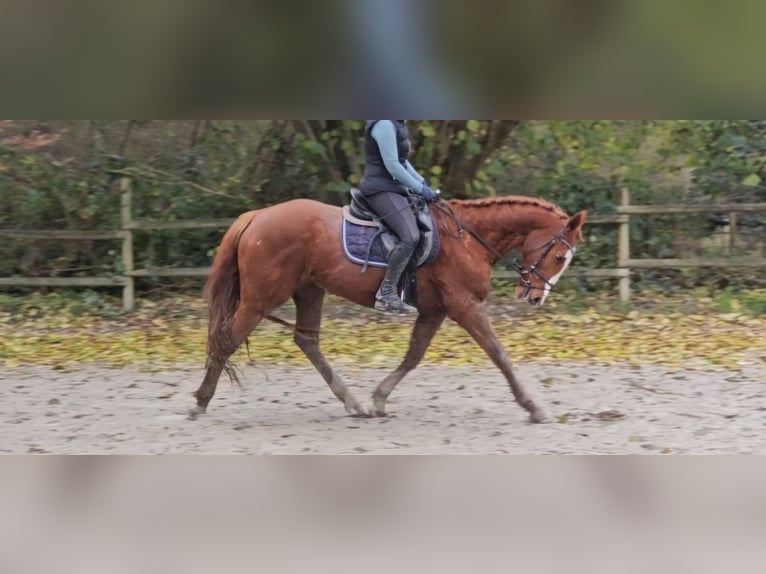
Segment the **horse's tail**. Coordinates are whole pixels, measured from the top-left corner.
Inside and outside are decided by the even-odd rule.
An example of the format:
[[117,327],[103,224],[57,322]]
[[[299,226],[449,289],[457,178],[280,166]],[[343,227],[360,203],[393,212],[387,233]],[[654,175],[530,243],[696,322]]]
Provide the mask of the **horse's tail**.
[[241,215],[225,234],[213,263],[212,269],[206,282],[204,290],[204,298],[208,306],[209,320],[207,348],[207,365],[219,363],[233,382],[238,382],[238,376],[229,358],[233,352],[232,323],[240,301],[240,279],[238,253],[239,246],[242,235],[255,218],[255,211]]

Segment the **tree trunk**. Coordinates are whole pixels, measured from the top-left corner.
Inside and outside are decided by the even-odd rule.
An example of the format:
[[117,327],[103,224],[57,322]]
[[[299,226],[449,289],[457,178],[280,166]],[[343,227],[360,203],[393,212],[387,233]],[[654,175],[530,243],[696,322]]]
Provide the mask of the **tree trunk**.
[[[468,120],[450,120],[446,121],[412,121],[409,127],[416,155],[413,159],[413,164],[427,179],[433,167],[440,167],[440,184],[447,195],[460,197],[471,196],[471,184],[489,160],[506,142],[520,120],[489,120],[479,121],[479,129],[471,133]],[[293,129],[310,141],[323,145],[320,156],[324,163],[328,183],[340,183],[360,180],[363,149],[363,122],[347,120],[297,120],[291,122]],[[471,151],[471,147],[477,147],[478,151]],[[429,135],[425,135],[426,128]]]

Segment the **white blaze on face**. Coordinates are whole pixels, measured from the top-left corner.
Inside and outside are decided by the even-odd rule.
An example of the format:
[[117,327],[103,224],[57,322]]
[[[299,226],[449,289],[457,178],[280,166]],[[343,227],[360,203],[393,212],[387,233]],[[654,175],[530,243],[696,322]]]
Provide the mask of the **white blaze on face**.
[[565,256],[565,261],[562,266],[560,270],[557,274],[550,278],[549,283],[545,285],[544,292],[540,302],[539,306],[543,305],[549,295],[552,288],[560,279],[566,271],[572,260],[574,255],[573,249],[569,249]]

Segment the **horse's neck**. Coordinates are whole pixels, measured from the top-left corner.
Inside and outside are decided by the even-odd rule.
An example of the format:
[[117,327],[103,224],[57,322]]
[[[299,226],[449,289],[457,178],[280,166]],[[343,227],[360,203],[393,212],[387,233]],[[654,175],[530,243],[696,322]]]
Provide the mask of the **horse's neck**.
[[[528,235],[534,230],[554,227],[565,222],[560,215],[540,206],[530,205],[518,205],[510,204],[485,205],[455,204],[454,210],[458,217],[475,231],[499,253],[504,255],[523,245]],[[488,254],[490,261],[495,262],[496,257],[492,254]]]

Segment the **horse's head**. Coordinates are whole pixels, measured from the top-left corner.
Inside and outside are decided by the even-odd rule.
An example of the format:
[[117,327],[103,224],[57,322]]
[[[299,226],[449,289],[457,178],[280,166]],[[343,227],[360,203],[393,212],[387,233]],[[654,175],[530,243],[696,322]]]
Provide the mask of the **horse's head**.
[[562,276],[572,261],[576,248],[583,240],[582,229],[586,222],[587,212],[581,211],[566,222],[562,228],[558,222],[555,227],[537,229],[530,233],[523,244],[524,254],[521,282],[517,290],[517,296],[533,305],[542,306],[545,302],[552,289]]

